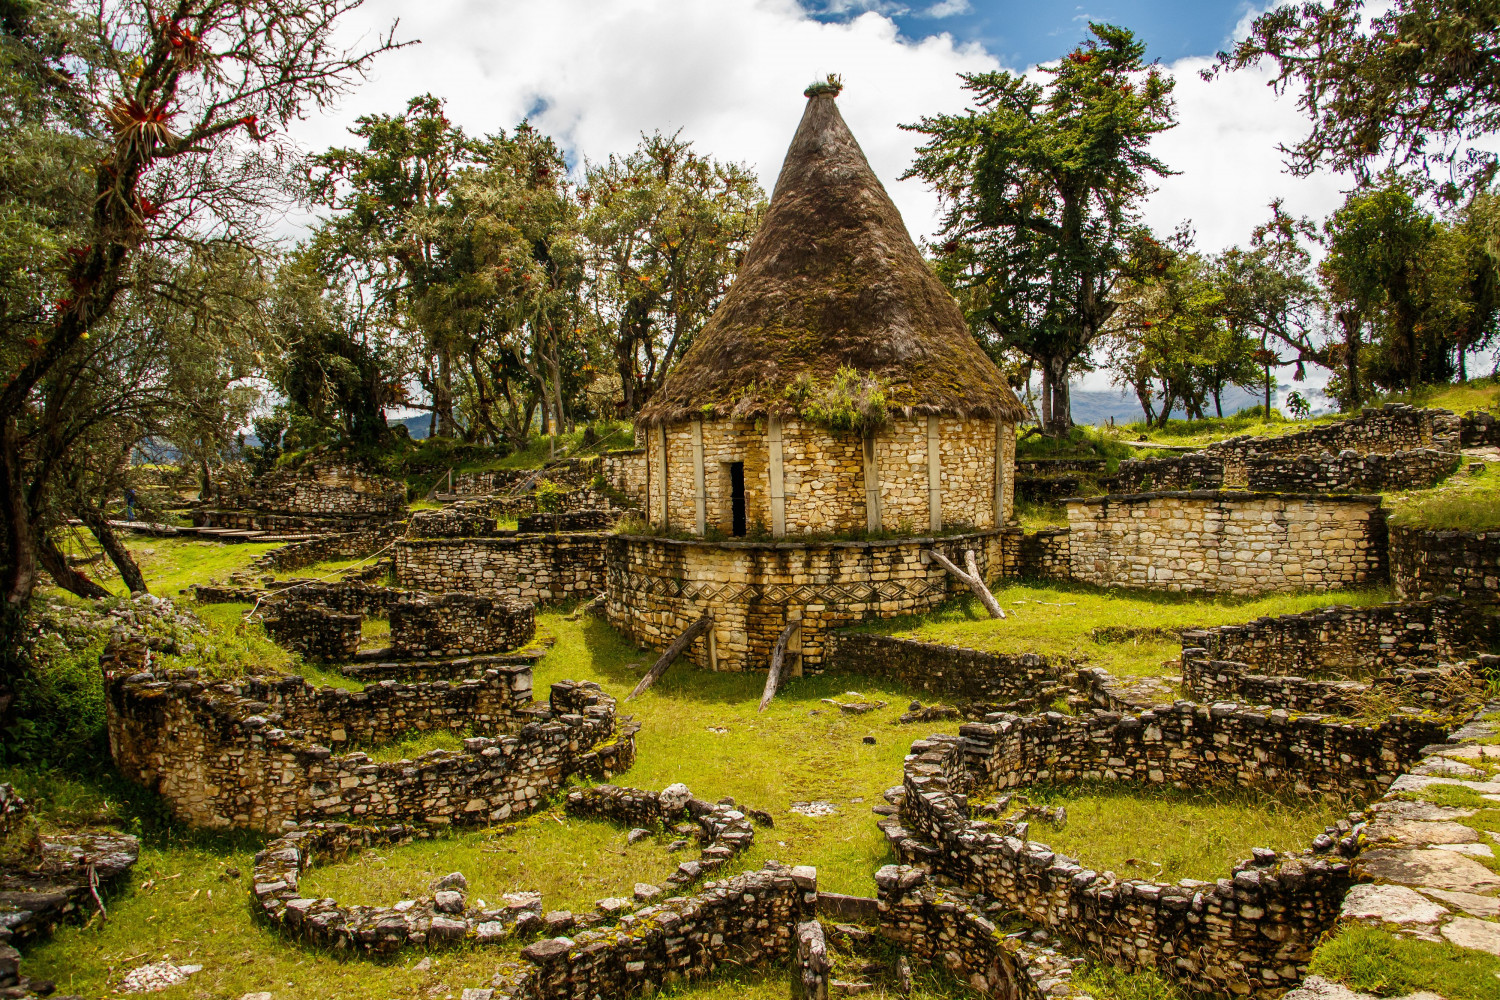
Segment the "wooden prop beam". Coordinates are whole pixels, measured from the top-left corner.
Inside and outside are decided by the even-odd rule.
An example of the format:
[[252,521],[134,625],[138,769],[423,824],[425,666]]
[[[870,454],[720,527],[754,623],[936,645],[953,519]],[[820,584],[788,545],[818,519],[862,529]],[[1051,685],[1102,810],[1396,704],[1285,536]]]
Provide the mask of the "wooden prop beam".
[[779,636],[773,648],[767,679],[759,705],[758,712],[764,712],[776,694],[779,684],[788,645],[791,637],[801,625],[801,620],[789,623]]
[[705,615],[689,626],[667,649],[626,698],[627,702],[646,691],[665,673],[667,669],[682,653],[693,640],[707,630],[711,623],[711,618]]
[[968,585],[984,606],[992,619],[1005,619],[1007,616],[984,582],[978,571],[974,550],[966,550],[965,556],[968,572],[960,568],[940,552],[936,550],[928,550],[928,554],[946,570],[958,579]]

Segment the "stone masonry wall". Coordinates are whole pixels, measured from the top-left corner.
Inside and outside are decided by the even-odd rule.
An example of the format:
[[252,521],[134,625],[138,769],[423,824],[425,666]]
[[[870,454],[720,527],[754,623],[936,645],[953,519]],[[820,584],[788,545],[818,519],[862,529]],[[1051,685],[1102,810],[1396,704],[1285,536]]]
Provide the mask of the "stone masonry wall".
[[1224,457],[1203,453],[1191,453],[1176,457],[1121,460],[1117,474],[1102,483],[1109,492],[1130,493],[1146,490],[1186,490],[1223,488],[1225,476]]
[[1013,575],[1027,579],[1045,580],[1049,579],[1064,580],[1071,579],[1069,529],[1056,529],[1040,529],[1035,532],[1023,534],[1020,540],[1017,563]]
[[1264,458],[1338,453],[1347,450],[1365,454],[1387,454],[1421,448],[1430,448],[1450,452],[1460,450],[1461,419],[1447,410],[1415,408],[1405,404],[1390,403],[1378,408],[1365,408],[1359,417],[1309,427],[1305,430],[1274,437],[1243,435],[1210,444],[1205,452],[1223,458],[1225,465],[1224,481],[1227,486],[1247,484],[1247,463],[1252,453]]
[[1392,699],[1399,705],[1417,707],[1448,714],[1470,702],[1485,683],[1485,678],[1469,664],[1444,665],[1425,668],[1403,668],[1363,681],[1310,679],[1299,676],[1269,675],[1241,662],[1208,659],[1202,649],[1183,650],[1182,675],[1184,690],[1200,701],[1232,701],[1266,705],[1292,711],[1358,716],[1372,694]]
[[1422,600],[1441,595],[1448,595],[1486,602],[1500,602],[1500,531],[1472,532],[1436,530],[1394,526],[1390,530],[1390,573],[1397,595],[1404,599]]
[[392,653],[399,658],[419,658],[465,656],[515,649],[531,641],[535,634],[535,608],[530,603],[508,603],[488,597],[453,593],[437,596],[419,593],[403,596],[390,611]]
[[595,596],[606,588],[604,551],[607,536],[583,533],[535,535],[490,538],[400,539],[394,546],[395,577],[399,585],[436,593],[453,591],[503,597],[512,601],[543,604]]
[[1470,411],[1462,417],[1461,445],[1466,448],[1500,447],[1500,417],[1493,413],[1482,411]]
[[1468,658],[1500,645],[1500,615],[1450,598],[1417,603],[1389,603],[1366,607],[1333,606],[1314,611],[1184,632],[1181,639],[1185,648],[1202,648],[1204,659],[1236,661],[1255,668],[1260,674],[1322,676],[1356,679],[1403,668],[1424,668]]
[[263,618],[267,634],[280,645],[314,660],[329,662],[344,662],[357,650],[361,640],[362,614],[340,614],[325,608],[296,601],[285,601],[266,607]]
[[270,473],[251,483],[242,491],[234,489],[220,495],[220,505],[229,508],[295,515],[382,515],[396,517],[404,515],[406,508],[406,489],[400,482],[347,469],[321,469],[314,475],[291,471]]
[[267,552],[252,563],[252,569],[287,572],[330,560],[359,558],[375,554],[404,533],[405,525],[398,522],[379,527],[326,535],[303,542],[289,544]]
[[[532,706],[530,667],[491,669],[472,681],[404,685],[389,681],[355,692],[311,688],[299,677],[208,683],[189,670],[158,675],[133,669],[142,659],[112,647],[105,655],[108,725],[115,764],[125,776],[160,793],[176,818],[195,826],[279,831],[283,823],[354,818],[362,821],[473,824],[496,822],[534,809],[576,772],[606,778],[634,760],[633,728],[615,737],[614,701],[592,684],[554,684],[550,708]],[[376,764],[362,751],[336,755],[324,744],[374,743],[435,725],[490,734],[466,739],[461,754],[435,750],[414,761]]]
[[[935,547],[962,566],[964,550],[974,548],[981,573],[987,579],[1002,575],[1006,531],[968,535],[867,542],[790,543],[705,542],[616,535],[606,539],[607,616],[614,626],[643,646],[662,650],[703,614],[711,615],[719,669],[764,669],[777,637],[792,619],[801,619],[801,664],[816,671],[824,661],[826,632],[855,622],[922,612],[968,590],[935,563],[924,562],[923,550]],[[701,666],[709,666],[708,638],[696,638],[686,654]]]
[[828,668],[878,677],[947,697],[1024,711],[1048,703],[1066,687],[1064,675],[1072,666],[1067,660],[1060,664],[1034,653],[1011,654],[981,651],[858,632],[839,632],[828,635],[826,661]]
[[1378,497],[1195,491],[1117,495],[1073,500],[1068,504],[1070,574],[1074,580],[1105,586],[1247,595],[1302,590],[1322,591],[1379,582],[1386,578],[1384,513]]
[[1249,489],[1300,492],[1378,492],[1396,489],[1420,489],[1430,487],[1453,473],[1460,461],[1459,453],[1422,448],[1386,454],[1375,453],[1363,454],[1348,449],[1336,455],[1326,452],[1319,455],[1268,456],[1252,453],[1246,462]]
[[[1184,787],[1236,785],[1350,795],[1377,795],[1430,744],[1447,736],[1438,723],[1398,717],[1378,727],[1335,724],[1316,716],[1291,717],[1286,711],[1263,713],[1228,705],[1211,708],[1185,703],[1133,717],[1100,712],[1085,716],[1000,717],[993,723],[962,725],[959,736],[917,741],[906,761],[901,829],[887,831],[906,853],[918,853],[934,873],[997,899],[1005,907],[1084,943],[1104,960],[1136,967],[1157,965],[1201,988],[1274,997],[1299,980],[1318,938],[1331,926],[1350,882],[1348,862],[1339,856],[1261,857],[1216,883],[1187,880],[1171,885],[1101,874],[1054,853],[1044,844],[1001,835],[990,824],[969,820],[969,800],[992,791],[1039,782],[1090,780],[1172,783]],[[924,848],[906,830],[931,841]]]
[[599,456],[600,472],[611,487],[630,498],[638,505],[644,505],[647,474],[646,450],[642,448],[610,451]]
[[[833,433],[796,418],[782,423],[785,520],[788,535],[864,531],[866,525],[863,448],[860,436],[852,432]],[[728,533],[731,529],[728,463],[744,462],[746,526],[772,527],[768,439],[764,421],[706,421],[702,424],[707,522]],[[995,424],[991,421],[942,418],[940,425],[942,515],[945,526],[994,527]],[[876,435],[876,461],[881,487],[881,516],[886,531],[922,532],[929,524],[927,437],[926,418],[893,420]],[[692,424],[680,424],[667,429],[667,474],[670,526],[691,531],[696,523]],[[647,458],[651,484],[647,512],[653,524],[660,521],[660,490],[656,431],[647,431]],[[1008,428],[1004,461],[1014,468],[1014,431]],[[1006,518],[1013,506],[1014,476],[1005,476]]]

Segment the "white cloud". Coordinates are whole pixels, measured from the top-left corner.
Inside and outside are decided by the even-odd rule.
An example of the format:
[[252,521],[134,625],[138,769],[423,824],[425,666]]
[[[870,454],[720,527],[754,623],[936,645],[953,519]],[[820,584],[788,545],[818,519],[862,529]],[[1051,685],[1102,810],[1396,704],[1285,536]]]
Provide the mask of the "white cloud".
[[970,13],[973,9],[969,0],[940,0],[922,12],[920,16],[939,19]]

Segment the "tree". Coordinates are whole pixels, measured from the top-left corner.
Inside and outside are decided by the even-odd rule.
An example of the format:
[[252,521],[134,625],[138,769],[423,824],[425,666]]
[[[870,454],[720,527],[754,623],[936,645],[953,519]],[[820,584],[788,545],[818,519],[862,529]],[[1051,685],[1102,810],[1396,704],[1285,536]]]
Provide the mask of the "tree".
[[142,0],[73,8],[61,2],[9,3],[0,21],[7,58],[0,61],[0,146],[13,155],[0,179],[0,202],[24,224],[0,234],[0,289],[0,614],[0,675],[23,669],[13,640],[20,634],[19,617],[37,582],[38,558],[55,550],[48,532],[61,514],[56,485],[92,429],[109,426],[109,394],[93,391],[112,384],[90,338],[109,336],[112,372],[144,371],[161,341],[153,329],[121,317],[144,315],[154,297],[171,291],[193,257],[215,246],[259,247],[269,206],[278,199],[290,153],[271,133],[338,95],[378,51],[392,47],[389,35],[367,50],[348,52],[332,43],[336,22],[360,0],[178,0],[166,10]]
[[612,358],[622,388],[620,416],[633,416],[661,386],[673,365],[725,295],[766,209],[765,193],[748,167],[699,156],[679,132],[667,137],[658,132],[646,137],[630,156],[589,166],[579,197],[587,208],[582,225],[589,243],[592,298],[599,329],[612,337]]
[[1171,173],[1148,149],[1152,137],[1174,126],[1171,79],[1144,61],[1145,47],[1128,29],[1090,23],[1092,38],[1043,72],[1053,79],[1045,87],[1004,71],[962,75],[978,106],[960,115],[933,116],[907,127],[930,137],[904,177],[920,177],[936,188],[945,208],[937,258],[939,273],[969,306],[970,319],[981,339],[1023,352],[1043,371],[1042,422],[1048,433],[1064,433],[1071,425],[1067,380],[1075,364],[1088,351],[1117,307],[1112,295],[1123,269],[1147,235],[1138,222],[1138,206],[1149,190],[1149,178]]
[[1320,168],[1352,172],[1363,185],[1385,169],[1406,168],[1449,174],[1439,187],[1447,200],[1456,201],[1464,188],[1483,189],[1496,170],[1495,155],[1472,144],[1480,137],[1500,129],[1500,6],[1492,0],[1397,0],[1366,24],[1364,0],[1279,6],[1256,18],[1247,37],[1230,52],[1223,52],[1205,77],[1270,61],[1277,67],[1270,85],[1279,93],[1294,90],[1312,125],[1309,135],[1286,151],[1293,174],[1306,175]]

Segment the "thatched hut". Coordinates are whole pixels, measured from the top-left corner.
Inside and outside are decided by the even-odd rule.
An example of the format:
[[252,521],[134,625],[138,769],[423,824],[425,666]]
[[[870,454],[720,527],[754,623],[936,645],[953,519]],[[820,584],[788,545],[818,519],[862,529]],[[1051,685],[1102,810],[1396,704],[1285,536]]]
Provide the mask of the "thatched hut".
[[958,304],[929,268],[836,107],[836,86],[810,87],[808,104],[783,165],[766,217],[726,298],[639,419],[647,449],[649,517],[653,525],[738,536],[764,532],[774,536],[872,531],[925,534],[947,527],[991,528],[1005,524],[1012,509],[1015,425],[1025,412],[1001,374],[972,338]]

